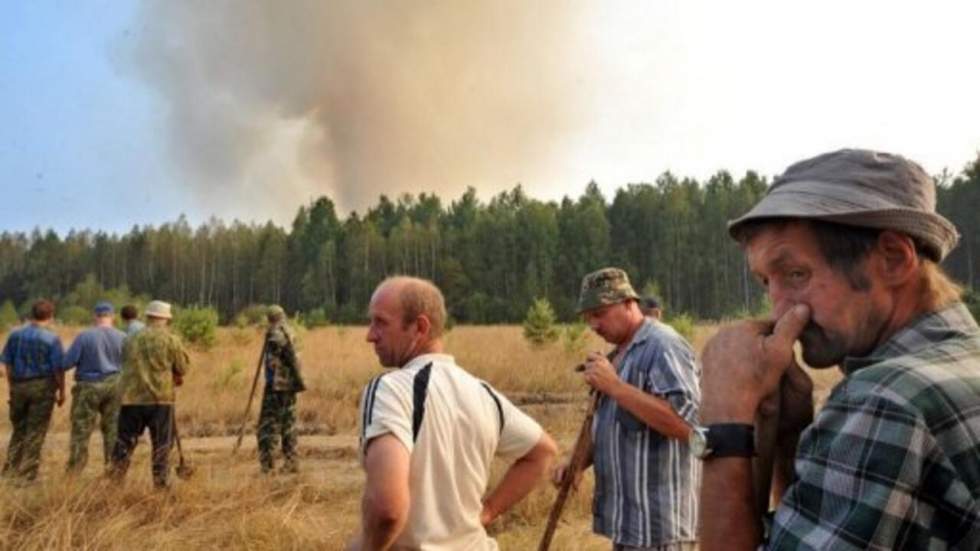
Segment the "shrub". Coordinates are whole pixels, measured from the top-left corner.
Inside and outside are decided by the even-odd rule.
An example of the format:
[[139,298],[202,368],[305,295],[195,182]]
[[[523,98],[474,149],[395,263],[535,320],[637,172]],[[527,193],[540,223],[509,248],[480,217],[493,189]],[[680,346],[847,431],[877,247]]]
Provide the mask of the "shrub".
[[980,292],[970,289],[966,289],[963,294],[963,300],[975,319],[980,320]]
[[218,323],[218,312],[212,308],[204,307],[190,307],[178,310],[173,321],[173,325],[178,334],[187,342],[209,349],[216,341],[216,330]]
[[694,339],[696,324],[694,318],[688,314],[684,313],[671,318],[665,322],[669,325],[690,343],[692,343]]
[[528,310],[523,325],[523,336],[533,344],[538,346],[553,342],[558,338],[558,329],[554,326],[556,317],[554,312],[548,300],[544,298],[540,298],[535,300]]
[[565,326],[562,335],[565,351],[571,354],[578,354],[583,351],[587,343],[587,325],[582,322],[570,324]]
[[8,298],[0,308],[0,331],[5,331],[18,324],[19,318],[17,311],[12,302]]
[[321,327],[329,325],[329,321],[325,308],[320,307],[309,310],[304,317],[304,325],[309,328]]
[[78,326],[88,325],[93,320],[93,314],[91,310],[78,305],[72,305],[60,310],[56,310],[56,317],[63,325]]
[[233,323],[236,326],[241,328],[251,325],[262,325],[266,323],[267,318],[268,306],[260,304],[251,304],[239,311],[234,318]]

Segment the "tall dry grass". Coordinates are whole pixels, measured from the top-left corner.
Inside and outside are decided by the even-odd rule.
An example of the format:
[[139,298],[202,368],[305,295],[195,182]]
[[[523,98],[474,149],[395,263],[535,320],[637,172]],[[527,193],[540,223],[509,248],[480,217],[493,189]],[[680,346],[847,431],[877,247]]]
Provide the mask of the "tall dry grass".
[[[259,329],[221,329],[217,346],[208,351],[192,349],[192,370],[177,395],[177,412],[186,455],[197,471],[190,481],[174,480],[172,491],[161,493],[151,489],[147,441],[140,443],[126,483],[115,487],[101,479],[100,436],[93,436],[89,465],[81,477],[71,481],[62,474],[67,456],[68,406],[56,411],[45,449],[40,483],[27,487],[0,486],[0,549],[340,549],[357,528],[363,475],[357,462],[357,406],[361,388],[382,370],[365,340],[364,327],[329,327],[301,333],[300,338],[308,391],[299,396],[301,473],[295,476],[261,477],[258,472],[253,433],[258,403],[253,404],[244,447],[235,457],[231,453],[262,343]],[[580,377],[570,369],[590,350],[604,350],[608,347],[592,335],[573,347],[561,342],[539,348],[528,345],[515,325],[484,327],[456,327],[447,335],[446,348],[460,364],[514,399],[556,437],[567,454],[584,412],[586,392]],[[556,492],[543,484],[491,527],[502,549],[535,549]],[[552,549],[569,551],[608,549],[608,541],[591,534],[591,475],[587,475],[583,488],[570,499]],[[715,327],[699,327],[694,344],[698,350]],[[0,437],[4,446],[9,436],[9,421],[5,415],[0,422]],[[79,329],[57,328],[67,345]],[[497,464],[494,477],[500,476],[504,466]],[[831,377],[817,385],[831,384]],[[3,380],[0,392],[8,392]]]

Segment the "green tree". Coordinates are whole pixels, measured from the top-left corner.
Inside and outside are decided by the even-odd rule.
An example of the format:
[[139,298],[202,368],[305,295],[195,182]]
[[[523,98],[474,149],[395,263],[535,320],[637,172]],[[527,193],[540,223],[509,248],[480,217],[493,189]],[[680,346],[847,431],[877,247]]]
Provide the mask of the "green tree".
[[544,298],[540,298],[535,300],[528,309],[523,325],[523,333],[525,338],[533,344],[538,346],[553,342],[559,337],[559,332],[555,325],[556,320],[554,312],[549,302]]

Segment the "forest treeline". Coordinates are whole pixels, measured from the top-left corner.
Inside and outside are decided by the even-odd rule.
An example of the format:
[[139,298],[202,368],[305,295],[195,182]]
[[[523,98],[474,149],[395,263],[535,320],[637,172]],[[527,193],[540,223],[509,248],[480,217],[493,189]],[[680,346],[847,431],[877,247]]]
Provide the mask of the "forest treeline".
[[[390,274],[412,274],[432,279],[444,290],[453,320],[466,324],[522,321],[534,298],[548,298],[561,320],[572,320],[582,274],[610,264],[626,268],[637,287],[658,293],[671,312],[716,319],[758,309],[764,297],[746,269],[743,256],[726,232],[726,221],[746,212],[766,191],[768,180],[751,170],[738,180],[724,170],[702,182],[665,173],[653,183],[629,184],[607,199],[593,181],[580,197],[545,202],[527,196],[520,185],[483,203],[472,188],[447,205],[435,194],[403,195],[393,200],[383,195],[368,211],[339,217],[332,201],[323,196],[299,208],[290,227],[216,220],[192,228],[184,217],[158,227],[137,225],[123,235],[90,230],[73,230],[63,237],[51,230],[0,233],[0,302],[9,301],[22,312],[35,297],[50,297],[79,311],[103,293],[116,297],[161,298],[183,305],[212,306],[226,322],[251,304],[280,303],[289,311],[327,322],[363,322],[372,289]],[[980,283],[976,246],[980,237],[980,155],[959,174],[939,176],[938,210],[957,224],[963,239],[944,265],[953,276],[971,289]]]

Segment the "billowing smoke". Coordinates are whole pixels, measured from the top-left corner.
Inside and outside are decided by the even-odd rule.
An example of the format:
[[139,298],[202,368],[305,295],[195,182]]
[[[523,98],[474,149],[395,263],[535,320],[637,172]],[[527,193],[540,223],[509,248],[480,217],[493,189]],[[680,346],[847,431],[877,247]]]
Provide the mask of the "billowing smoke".
[[522,181],[533,186],[538,167],[560,161],[553,157],[561,141],[582,126],[593,84],[585,69],[589,64],[582,10],[569,3],[496,0],[492,2],[322,1],[162,1],[146,3],[137,19],[135,47],[124,64],[159,94],[166,111],[166,130],[182,186],[192,188],[220,214],[283,219],[314,195],[329,194],[342,209],[362,209],[375,203],[380,193],[435,191],[446,200],[458,196],[467,185],[501,190]]

